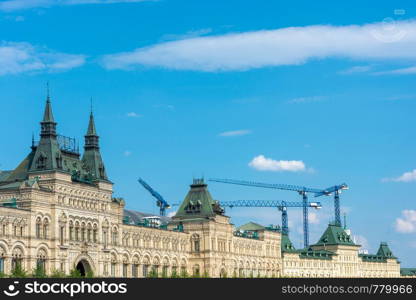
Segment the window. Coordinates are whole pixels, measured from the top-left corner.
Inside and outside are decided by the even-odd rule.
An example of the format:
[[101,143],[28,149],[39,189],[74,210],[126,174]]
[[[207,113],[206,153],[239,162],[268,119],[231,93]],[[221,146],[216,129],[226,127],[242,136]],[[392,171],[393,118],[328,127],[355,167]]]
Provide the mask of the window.
[[127,263],[123,263],[123,277],[127,277],[128,273],[128,264]]
[[3,224],[2,227],[2,234],[5,235],[7,234],[7,228],[5,224]]
[[36,238],[40,239],[40,232],[41,228],[40,230],[41,223],[39,217],[36,221]]
[[38,258],[37,261],[37,267],[40,271],[41,270],[42,273],[45,272],[46,268],[45,269],[46,262],[45,258]]
[[64,243],[64,226],[60,226],[60,244],[63,245]]
[[113,262],[111,264],[111,276],[114,277],[115,277],[116,269],[116,264],[117,263]]
[[138,276],[138,265],[139,264],[136,263],[132,264],[132,277],[133,277],[137,278]]
[[103,240],[104,248],[106,248],[108,243],[107,238],[107,231],[104,230],[103,233]]
[[144,277],[148,277],[148,273],[149,265],[145,264],[144,266],[143,264],[143,275]]
[[113,245],[117,245],[118,243],[118,233],[116,228],[114,228],[112,234],[112,243]]
[[4,274],[4,258],[2,257],[0,257],[0,274]]
[[24,231],[24,229],[22,225],[20,228],[20,236],[23,237]]
[[167,277],[168,275],[168,268],[170,268],[166,265],[164,265],[162,271],[162,277]]
[[93,232],[93,242],[96,243],[97,243],[97,227],[98,226],[94,225]]
[[77,222],[75,225],[75,241],[79,241],[79,225]]
[[43,229],[43,238],[46,239],[47,239],[48,235],[48,225],[49,227],[48,220],[46,219],[44,220]]
[[74,229],[72,221],[69,223],[69,238],[71,241],[74,240]]

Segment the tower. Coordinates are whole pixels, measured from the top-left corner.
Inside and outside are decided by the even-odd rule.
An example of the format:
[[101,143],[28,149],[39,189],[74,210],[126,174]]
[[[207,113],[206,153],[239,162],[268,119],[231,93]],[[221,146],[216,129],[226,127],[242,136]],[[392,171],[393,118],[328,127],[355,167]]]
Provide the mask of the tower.
[[82,160],[83,164],[87,170],[92,176],[94,180],[102,180],[109,181],[106,173],[105,168],[101,155],[99,145],[99,137],[96,130],[95,122],[93,112],[91,108],[87,132],[85,136],[84,154]]
[[[57,139],[57,135],[56,130],[57,124],[54,119],[53,115],[51,102],[49,94],[49,91],[48,91],[44,113],[42,121],[40,122],[41,128],[40,139],[39,144],[36,149],[31,166],[29,171],[32,172],[50,170],[62,169],[62,154],[59,147]],[[32,149],[34,150],[34,146]]]

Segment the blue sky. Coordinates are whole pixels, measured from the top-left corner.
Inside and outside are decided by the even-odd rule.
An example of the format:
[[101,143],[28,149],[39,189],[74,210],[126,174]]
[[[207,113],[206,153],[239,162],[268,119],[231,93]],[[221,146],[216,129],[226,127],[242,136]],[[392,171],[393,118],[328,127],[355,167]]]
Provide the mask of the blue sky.
[[[414,137],[416,54],[416,5],[410,1],[380,1],[376,6],[368,1],[346,1],[342,4],[304,1],[222,1],[24,0],[0,1],[0,127],[4,129],[0,151],[0,169],[13,169],[28,152],[32,133],[38,134],[40,120],[44,106],[46,81],[50,82],[54,113],[60,134],[74,136],[82,142],[88,121],[89,99],[93,97],[97,128],[101,137],[102,152],[116,195],[126,198],[128,208],[157,213],[154,200],[136,181],[141,176],[172,203],[179,203],[186,194],[193,177],[219,177],[323,187],[346,182],[351,188],[341,195],[343,211],[347,213],[347,222],[357,240],[371,252],[376,251],[380,241],[387,241],[404,266],[416,266],[416,210],[414,202],[416,175],[416,141]],[[210,183],[210,191],[216,200],[254,199],[300,200],[296,193]],[[252,220],[263,224],[280,223],[280,214],[272,209],[235,209],[227,211],[236,225]],[[311,241],[315,242],[333,216],[332,198],[322,198],[323,209],[311,214]],[[302,243],[300,210],[292,209],[289,213],[292,240],[298,248]]]

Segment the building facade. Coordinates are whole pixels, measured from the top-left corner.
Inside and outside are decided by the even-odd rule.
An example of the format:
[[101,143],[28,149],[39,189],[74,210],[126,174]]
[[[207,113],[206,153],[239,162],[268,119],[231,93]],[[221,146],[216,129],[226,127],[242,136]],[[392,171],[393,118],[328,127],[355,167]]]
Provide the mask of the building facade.
[[100,277],[121,277],[174,276],[186,275],[220,277],[400,277],[400,264],[385,242],[375,255],[360,255],[359,248],[343,228],[330,224],[318,242],[307,249],[295,250],[287,235],[282,233],[279,227],[265,227],[251,222],[236,229],[217,201],[213,200],[203,180],[194,180],[187,195],[173,218],[154,216],[124,209],[125,203],[123,199],[113,197],[113,183],[109,180],[100,151],[99,140],[92,112],[90,116],[82,157],[74,140],[57,134],[57,125],[53,116],[51,102],[48,96],[43,117],[39,142],[32,141],[30,153],[14,170],[0,172],[0,273],[9,274],[16,268],[20,267],[30,273],[35,269],[42,269],[49,275],[57,271],[67,274],[76,269],[83,275],[90,273]]

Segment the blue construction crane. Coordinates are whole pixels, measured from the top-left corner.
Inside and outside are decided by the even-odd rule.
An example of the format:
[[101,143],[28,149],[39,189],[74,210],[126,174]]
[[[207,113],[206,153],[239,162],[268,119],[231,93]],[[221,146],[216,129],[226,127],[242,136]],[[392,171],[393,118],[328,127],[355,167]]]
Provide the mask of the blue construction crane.
[[170,208],[170,206],[164,198],[144,181],[143,179],[139,178],[138,180],[141,185],[147,190],[148,190],[153,197],[156,198],[157,202],[156,203],[157,205],[160,209],[160,216],[165,216],[166,214],[166,209]]
[[209,181],[223,183],[240,185],[257,187],[277,189],[283,190],[294,191],[298,192],[302,196],[303,210],[303,220],[304,242],[304,246],[306,249],[309,245],[308,210],[308,198],[307,193],[312,193],[319,194],[317,193],[331,194],[328,191],[320,189],[310,188],[302,186],[291,185],[283,184],[270,184],[255,182],[238,180],[224,179],[209,179]]
[[[236,201],[221,201],[219,202],[222,207],[231,207],[229,208],[238,207],[274,207],[279,209],[282,213],[282,234],[289,234],[287,207],[304,207],[304,202],[290,202],[274,200],[238,200]],[[322,207],[320,202],[308,202],[306,207],[318,209]]]
[[343,184],[330,187],[321,192],[315,194],[315,197],[319,197],[325,195],[327,196],[332,194],[333,192],[334,194],[334,201],[335,221],[335,225],[340,226],[342,226],[341,222],[340,207],[340,199],[339,194],[340,194],[342,190],[346,190],[349,188],[347,184],[343,183]]

